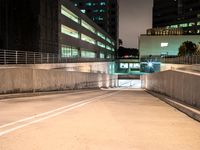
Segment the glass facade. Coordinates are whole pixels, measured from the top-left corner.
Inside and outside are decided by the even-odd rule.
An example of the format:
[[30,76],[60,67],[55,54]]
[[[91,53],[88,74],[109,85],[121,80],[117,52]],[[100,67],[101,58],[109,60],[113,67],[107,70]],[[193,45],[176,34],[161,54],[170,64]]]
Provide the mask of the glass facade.
[[95,27],[93,27],[83,20],[82,19],[81,24],[82,26],[94,33],[96,33],[96,32],[94,28]]
[[100,58],[104,59],[105,58],[105,54],[104,53],[100,53]]
[[97,44],[99,47],[105,48],[106,47],[105,44],[102,43],[98,41]]
[[106,38],[102,33],[98,32],[97,31],[97,35],[103,39],[105,40]]
[[[68,26],[61,22],[61,33],[83,41],[88,42],[88,44],[90,44],[94,45],[96,50],[92,49],[93,45],[91,48],[87,49],[86,47],[82,47],[81,45],[77,45],[77,47],[75,47],[69,46],[67,42],[65,42],[65,38],[62,38],[63,40],[62,44],[60,49],[62,58],[74,58],[78,57],[85,58],[96,58],[98,57],[102,59],[108,58],[112,58],[114,54],[107,54],[106,50],[114,51],[114,48],[115,44],[113,40],[111,40],[107,34],[100,30],[98,32],[98,28],[96,29],[94,24],[89,24],[87,18],[83,18],[77,14],[73,11],[70,11],[68,7],[66,7],[63,5],[61,5],[61,9],[60,13],[66,17],[77,23],[77,26],[82,27],[83,27],[92,33],[95,33],[92,35],[88,35],[87,33],[83,33],[82,30],[84,29],[79,30],[79,28],[75,28],[71,25]],[[83,13],[87,13],[85,9],[83,9],[79,10]],[[103,10],[99,9],[98,8],[97,12],[101,12]],[[94,4],[96,5],[96,4],[100,5],[100,2],[99,2]],[[86,5],[90,6],[90,2]],[[86,45],[87,43],[83,44]],[[92,5],[93,7],[93,2]]]
[[61,14],[62,14],[67,17],[76,22],[79,23],[79,17],[72,12],[62,5],[61,6]]
[[71,36],[75,38],[79,38],[79,34],[78,31],[77,31],[66,26],[62,24],[61,25],[61,33]]
[[92,44],[96,44],[96,41],[92,38],[84,34],[81,34],[81,40],[88,42]]
[[108,50],[112,50],[112,48],[111,47],[107,45],[106,48]]
[[96,53],[91,51],[85,50],[81,50],[81,57],[84,58],[96,58]]
[[110,43],[111,44],[112,44],[111,40],[108,38],[106,38],[106,41]]
[[61,50],[61,56],[64,57],[74,57],[72,58],[77,57],[79,56],[78,53],[78,49],[77,48],[65,45],[62,45]]

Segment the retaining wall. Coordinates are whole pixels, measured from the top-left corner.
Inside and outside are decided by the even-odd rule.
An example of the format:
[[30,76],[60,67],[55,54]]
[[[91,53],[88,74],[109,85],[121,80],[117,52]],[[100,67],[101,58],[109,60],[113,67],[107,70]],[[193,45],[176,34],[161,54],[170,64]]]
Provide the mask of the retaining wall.
[[195,107],[200,108],[200,75],[197,74],[187,73],[177,71],[169,70],[170,71],[165,71],[157,73],[146,75],[145,75],[141,77],[142,83],[142,87],[148,90],[160,93],[168,96],[188,104]]
[[112,87],[117,86],[117,76],[105,74],[97,73],[72,72],[61,70],[44,70],[40,69],[22,68],[7,68],[9,69],[3,68],[5,69],[0,69],[0,93],[11,93],[24,92],[45,91],[61,90],[74,89],[91,88]]

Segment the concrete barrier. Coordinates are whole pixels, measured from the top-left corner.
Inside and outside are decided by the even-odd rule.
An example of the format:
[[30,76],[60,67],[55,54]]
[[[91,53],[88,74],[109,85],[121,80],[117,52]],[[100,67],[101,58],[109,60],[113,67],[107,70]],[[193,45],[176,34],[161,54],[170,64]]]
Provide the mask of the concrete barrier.
[[13,93],[24,92],[45,91],[63,90],[72,89],[92,88],[111,87],[117,86],[117,76],[107,74],[95,73],[73,72],[66,71],[62,70],[44,70],[40,69],[22,68],[3,68],[5,69],[0,69],[0,93]]
[[176,99],[191,106],[198,108],[200,108],[200,75],[197,74],[187,73],[177,71],[169,70],[170,71],[165,71],[157,73],[146,75],[145,75],[141,77],[142,83],[142,87],[148,90],[163,94],[175,99]]

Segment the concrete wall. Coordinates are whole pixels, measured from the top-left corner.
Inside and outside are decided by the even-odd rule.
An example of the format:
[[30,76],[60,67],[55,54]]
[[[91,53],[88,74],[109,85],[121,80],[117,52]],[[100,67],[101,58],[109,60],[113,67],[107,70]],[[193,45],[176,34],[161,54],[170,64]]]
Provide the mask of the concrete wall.
[[200,85],[200,75],[195,74],[185,73],[176,71],[168,70],[170,71],[166,71],[152,74],[142,76],[141,78],[142,80],[142,87],[151,91],[157,92],[171,97],[181,101],[190,105],[196,107],[200,108],[200,91],[199,93]]
[[68,72],[63,70],[44,70],[40,69],[22,68],[11,68],[5,69],[7,68],[3,69],[0,69],[0,93],[11,93],[24,92],[45,91],[59,90],[74,89],[91,88],[112,87],[117,86],[117,76],[110,75],[106,74],[94,73],[72,72]]
[[[159,36],[151,36],[142,35],[139,39],[139,43],[140,57],[145,56],[154,55],[158,55],[158,56],[162,54],[162,53],[166,53],[169,55],[176,55],[178,54],[178,50],[181,44],[186,41],[191,41],[197,44],[199,42],[200,36],[198,35],[177,35]],[[168,43],[168,46],[166,47],[161,47],[161,43]]]
[[84,63],[67,63],[49,64],[15,64],[17,65],[12,64],[6,65],[0,65],[0,69],[3,68],[27,68],[40,69],[44,69],[48,70],[53,69],[61,69],[67,71],[85,72],[101,73],[114,74],[115,67],[115,63],[113,62],[86,62]]
[[169,64],[161,63],[160,67],[160,71],[173,70],[179,69],[180,68],[191,67],[191,65],[179,64]]

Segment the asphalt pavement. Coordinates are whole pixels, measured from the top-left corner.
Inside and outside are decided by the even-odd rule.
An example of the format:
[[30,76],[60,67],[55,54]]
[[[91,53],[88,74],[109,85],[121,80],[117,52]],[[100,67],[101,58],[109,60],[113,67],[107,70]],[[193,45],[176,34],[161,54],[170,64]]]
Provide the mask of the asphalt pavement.
[[192,119],[176,109],[172,107],[155,97],[140,89],[126,89],[122,89],[89,90],[56,94],[28,97],[16,98],[0,100],[0,150],[200,150],[200,123]]

